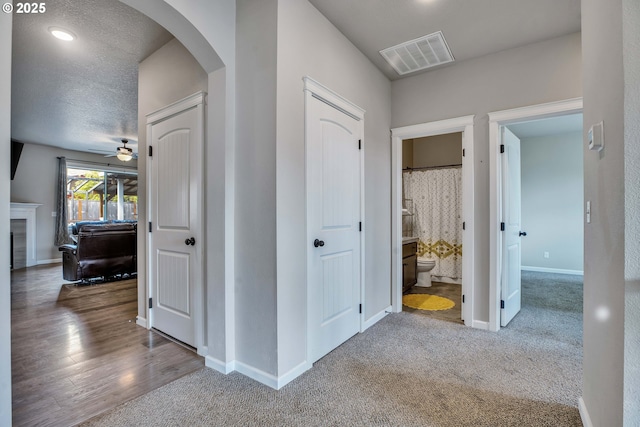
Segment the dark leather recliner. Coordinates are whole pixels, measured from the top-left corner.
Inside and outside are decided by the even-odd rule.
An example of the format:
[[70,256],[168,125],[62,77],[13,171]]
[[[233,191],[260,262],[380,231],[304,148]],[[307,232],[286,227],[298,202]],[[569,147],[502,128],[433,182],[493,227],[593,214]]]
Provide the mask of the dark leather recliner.
[[136,238],[138,226],[134,223],[117,223],[113,224],[88,224],[78,227],[77,244],[67,244],[59,247],[59,251],[63,251],[63,279],[70,281],[87,280],[101,277],[105,279],[126,274],[130,275],[137,272],[137,245]]

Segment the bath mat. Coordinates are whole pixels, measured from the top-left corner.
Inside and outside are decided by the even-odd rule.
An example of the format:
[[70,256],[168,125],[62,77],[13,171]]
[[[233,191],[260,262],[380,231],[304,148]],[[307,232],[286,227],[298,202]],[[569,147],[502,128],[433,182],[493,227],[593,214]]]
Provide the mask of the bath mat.
[[411,308],[422,310],[435,311],[447,310],[453,308],[455,305],[454,301],[450,300],[450,299],[434,295],[426,294],[408,294],[403,296],[402,300],[403,304]]

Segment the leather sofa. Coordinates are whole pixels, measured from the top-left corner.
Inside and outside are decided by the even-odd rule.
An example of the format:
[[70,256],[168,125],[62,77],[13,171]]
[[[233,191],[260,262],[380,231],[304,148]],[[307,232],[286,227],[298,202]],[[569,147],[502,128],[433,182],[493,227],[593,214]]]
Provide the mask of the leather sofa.
[[100,278],[105,280],[126,275],[131,275],[137,272],[137,238],[137,223],[90,223],[77,226],[76,244],[66,244],[59,247],[63,257],[63,279],[70,281],[87,281]]

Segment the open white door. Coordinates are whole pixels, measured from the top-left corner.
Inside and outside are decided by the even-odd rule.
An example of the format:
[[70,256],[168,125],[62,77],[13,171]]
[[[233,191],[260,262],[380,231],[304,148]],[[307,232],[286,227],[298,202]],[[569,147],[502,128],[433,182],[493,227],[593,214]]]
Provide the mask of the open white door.
[[506,326],[520,310],[521,306],[521,176],[520,149],[520,141],[507,127],[501,126],[502,136],[502,145],[501,149],[502,155],[501,183],[502,191],[502,224],[504,224],[504,231],[502,231],[502,256],[501,289],[501,326]]
[[313,96],[308,95],[306,107],[307,224],[308,258],[309,361],[313,363],[360,331],[361,275],[361,166],[360,145],[362,124],[361,120],[340,110]]
[[203,122],[203,107],[204,95],[200,93],[148,116],[147,136],[151,149],[148,164],[150,181],[149,204],[150,225],[149,244],[149,277],[152,300],[150,307],[151,326],[189,345],[197,348],[202,343],[199,335],[202,298],[201,294],[202,266],[202,215],[200,211],[202,204]]

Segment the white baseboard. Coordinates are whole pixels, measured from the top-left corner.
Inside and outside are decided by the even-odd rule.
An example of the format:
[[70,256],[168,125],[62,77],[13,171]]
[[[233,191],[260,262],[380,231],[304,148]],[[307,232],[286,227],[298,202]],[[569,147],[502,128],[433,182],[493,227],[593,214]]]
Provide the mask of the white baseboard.
[[580,270],[576,270],[560,269],[541,267],[525,266],[521,266],[521,271],[526,271],[543,272],[560,274],[575,275],[584,275],[584,272]]
[[392,312],[392,306],[389,306],[372,317],[364,322],[361,329],[361,333],[368,329],[387,315]]
[[274,389],[278,390],[278,381],[277,377],[273,375],[238,361],[235,361],[235,370],[244,375],[257,381]]
[[235,361],[231,361],[226,363],[221,361],[218,359],[211,356],[205,356],[205,366],[215,370],[226,375],[236,370],[235,367]]
[[283,387],[290,382],[311,368],[312,364],[308,363],[305,361],[293,368],[283,375],[279,376],[277,379],[277,390]]
[[51,259],[37,260],[36,264],[39,265],[53,264],[62,262],[62,258],[58,258],[54,259]]
[[583,425],[585,427],[593,427],[589,414],[583,399],[581,396],[579,399],[579,411]]
[[489,322],[480,321],[476,320],[473,320],[472,324],[472,328],[484,330],[489,330]]
[[140,316],[137,316],[136,320],[136,324],[147,329],[148,329],[148,324],[147,319]]
[[307,363],[306,361],[295,367],[282,376],[278,377],[245,364],[241,362],[235,361],[235,370],[240,373],[261,383],[276,390],[278,390],[287,384],[312,367],[312,365]]

